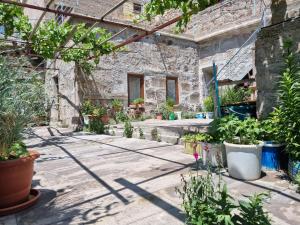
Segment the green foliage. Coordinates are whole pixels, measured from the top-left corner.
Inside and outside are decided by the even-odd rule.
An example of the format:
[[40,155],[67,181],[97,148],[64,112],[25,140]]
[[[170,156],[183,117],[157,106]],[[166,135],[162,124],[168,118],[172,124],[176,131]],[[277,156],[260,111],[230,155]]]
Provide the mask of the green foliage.
[[92,115],[93,111],[94,111],[95,107],[91,102],[92,101],[85,101],[82,106],[81,109],[82,114],[85,115]]
[[261,140],[267,141],[271,141],[275,143],[283,143],[282,135],[279,133],[283,132],[279,130],[277,125],[278,121],[277,117],[275,112],[270,114],[272,115],[268,118],[262,121],[261,122],[262,133],[261,134]]
[[100,117],[101,117],[107,114],[107,109],[105,107],[101,106],[96,106],[94,109],[92,114],[95,116]]
[[127,114],[128,113],[126,113],[122,111],[118,112],[116,112],[116,121],[119,122],[125,122],[129,120],[129,118]]
[[251,118],[247,118],[247,119],[243,121],[232,115],[228,116],[220,119],[219,124],[217,129],[218,135],[220,139],[230,143],[235,143],[249,145],[254,144],[258,144],[259,142],[258,140],[261,135],[262,131],[263,131],[259,122],[255,119]]
[[175,101],[173,98],[168,97],[166,101],[166,105],[171,108],[173,108],[176,102]]
[[204,133],[198,133],[196,134],[187,134],[183,136],[183,140],[186,142],[198,143],[199,142],[206,142],[210,143],[214,141],[214,139],[210,134]]
[[10,4],[6,4],[0,3],[0,25],[4,27],[4,35],[5,37],[12,36],[15,32],[20,34],[21,38],[23,39],[27,39],[32,29],[32,27],[27,16],[24,15],[22,7],[18,7]]
[[274,121],[277,121],[278,135],[286,144],[286,149],[291,159],[296,160],[300,160],[300,98],[300,64],[299,55],[295,55],[291,50],[292,45],[292,41],[288,40],[284,44],[284,48],[285,52],[284,56],[285,60],[285,69],[282,75],[281,80],[279,86],[279,106],[275,110],[273,114]]
[[207,175],[203,175],[191,176],[189,180],[185,179],[182,175],[182,188],[177,190],[183,200],[183,204],[182,204],[186,214],[186,224],[191,225],[265,225],[270,225],[270,220],[267,213],[263,209],[263,201],[267,194],[260,194],[249,197],[247,201],[240,201],[238,205],[236,204],[234,200],[229,194],[226,185],[222,183],[221,178],[216,184],[213,179],[212,174],[209,170]]
[[182,18],[177,22],[175,31],[177,32],[181,32],[190,20],[190,19],[193,14],[197,14],[198,12],[203,10],[210,6],[220,1],[216,0],[199,0],[195,1],[185,0],[169,0],[165,1],[157,0],[151,0],[144,8],[144,14],[141,19],[145,19],[145,18],[150,21],[152,17],[153,17],[157,15],[163,15],[168,11],[173,9],[178,10],[182,13]]
[[95,119],[91,119],[89,125],[89,129],[90,131],[95,133],[98,134],[104,134],[105,132],[105,126],[103,122],[98,118],[93,118]]
[[144,99],[142,98],[138,98],[133,100],[133,104],[137,105],[138,104],[143,104],[144,103]]
[[182,112],[182,118],[185,119],[191,119],[195,118],[196,114],[196,112]]
[[126,121],[124,127],[124,136],[128,138],[132,138],[133,132],[134,131],[133,127],[130,122],[131,121]]
[[118,99],[114,99],[111,103],[113,109],[117,112],[121,111],[123,107],[123,105],[122,101]]
[[139,138],[141,139],[145,139],[144,133],[142,129],[143,128],[139,128]]
[[[101,55],[108,54],[113,51],[114,46],[113,42],[105,41],[112,35],[102,28],[96,27],[89,31],[90,28],[86,27],[86,25],[82,23],[76,25],[72,25],[67,22],[60,24],[54,20],[49,20],[40,25],[33,36],[30,41],[32,42],[31,47],[36,53],[47,59],[55,59],[59,54],[64,62],[75,62],[84,72],[89,74],[94,67],[99,63],[99,58]],[[32,27],[27,16],[24,15],[22,8],[18,6],[0,3],[0,25],[4,26],[5,37],[10,36],[17,32],[23,40],[28,41],[29,35],[32,31]],[[68,40],[70,36],[72,40],[75,44],[74,48],[66,49],[63,48]],[[91,56],[95,60],[91,61]]]
[[[43,111],[45,102],[43,83],[38,74],[30,74],[23,69],[23,65],[27,63],[20,59],[13,62],[4,57],[0,57],[0,135],[0,160],[12,159],[16,157],[21,157],[20,150],[15,143],[19,143],[22,139],[22,133],[26,126],[28,124],[33,121],[35,117]],[[10,66],[12,64],[21,66],[19,68]]]
[[223,94],[221,96],[221,104],[224,105],[228,105],[236,103],[243,102],[247,100],[248,100],[251,95],[251,89],[239,88],[227,88]]
[[214,112],[214,101],[212,96],[209,96],[205,98],[203,102],[204,108],[205,111],[208,112]]
[[173,107],[171,107],[166,104],[161,104],[158,109],[157,112],[158,113],[162,114],[163,118],[163,119],[167,120],[168,119],[171,112],[173,112]]

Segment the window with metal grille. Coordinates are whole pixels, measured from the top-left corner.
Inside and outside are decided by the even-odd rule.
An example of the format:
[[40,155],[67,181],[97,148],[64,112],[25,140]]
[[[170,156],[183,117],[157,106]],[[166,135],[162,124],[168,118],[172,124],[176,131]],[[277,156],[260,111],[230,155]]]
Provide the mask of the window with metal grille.
[[133,3],[133,12],[136,14],[141,14],[142,10],[142,5],[137,3]]
[[[65,6],[65,5],[60,4],[55,6],[56,10],[64,12],[71,13],[72,9],[72,7]],[[65,20],[67,16],[64,15],[59,13],[56,13],[55,16],[55,20],[59,23],[57,24],[62,24]]]

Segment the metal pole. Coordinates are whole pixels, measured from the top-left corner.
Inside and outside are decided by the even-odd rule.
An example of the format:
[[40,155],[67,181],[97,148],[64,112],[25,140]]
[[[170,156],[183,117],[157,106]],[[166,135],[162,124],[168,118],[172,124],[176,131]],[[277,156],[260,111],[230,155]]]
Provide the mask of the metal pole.
[[221,117],[221,109],[220,105],[219,92],[218,87],[217,72],[217,68],[215,62],[213,62],[213,75],[215,86],[215,111],[216,117]]

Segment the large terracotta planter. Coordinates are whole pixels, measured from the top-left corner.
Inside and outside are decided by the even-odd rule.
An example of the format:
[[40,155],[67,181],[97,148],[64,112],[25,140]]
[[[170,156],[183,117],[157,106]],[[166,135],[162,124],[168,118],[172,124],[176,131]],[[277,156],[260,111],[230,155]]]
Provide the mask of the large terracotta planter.
[[28,197],[30,192],[33,173],[34,160],[39,157],[39,153],[34,151],[30,151],[30,156],[13,160],[4,161],[0,161],[0,209],[10,207],[15,205],[20,204],[28,200]]

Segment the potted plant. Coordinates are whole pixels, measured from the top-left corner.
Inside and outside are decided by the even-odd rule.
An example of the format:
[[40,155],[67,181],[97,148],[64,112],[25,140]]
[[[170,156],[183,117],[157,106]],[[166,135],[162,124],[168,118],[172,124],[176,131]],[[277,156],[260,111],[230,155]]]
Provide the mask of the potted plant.
[[286,40],[284,43],[284,47],[285,69],[282,75],[279,85],[279,105],[272,114],[277,120],[276,124],[278,133],[277,134],[284,142],[286,145],[286,151],[289,157],[289,162],[288,169],[289,175],[294,181],[296,175],[300,173],[300,131],[299,133],[300,124],[300,64],[295,54],[291,50],[293,44],[291,40]]
[[243,121],[234,116],[229,116],[221,119],[218,131],[224,141],[226,151],[226,155],[229,175],[237,179],[246,180],[254,180],[260,178],[261,174],[261,156],[262,152],[263,142],[258,140],[261,133],[260,123],[256,119],[248,118]]
[[144,103],[144,99],[142,98],[136,98],[138,99],[134,99],[133,104],[137,107],[135,108],[140,108],[145,107],[143,105]]
[[287,158],[286,153],[285,155],[284,148],[285,146],[280,139],[280,136],[278,135],[277,126],[277,121],[276,116],[272,114],[268,119],[264,120],[261,122],[262,128],[262,134],[261,139],[264,140],[264,145],[262,149],[262,166],[264,169],[271,170],[287,169],[287,167],[283,161],[283,160]]
[[90,102],[92,101],[87,100],[89,101],[84,101],[84,102],[81,108],[81,112],[83,116],[84,121],[84,125],[88,126],[89,124],[89,118],[93,113],[94,108],[95,110],[95,106]]
[[190,154],[194,154],[196,151],[200,156],[201,147],[197,142],[196,138],[196,134],[187,134],[185,135],[184,135],[182,139],[184,143],[184,153]]
[[101,120],[104,124],[107,124],[109,121],[109,117],[107,113],[107,109],[106,108],[102,106],[97,106],[99,107],[95,107],[95,109],[93,111],[93,118],[97,118]]
[[22,70],[22,61],[17,62],[21,64],[20,68],[13,68],[10,66],[11,62],[7,61],[4,57],[0,56],[0,132],[0,201],[1,215],[14,211],[15,212],[31,205],[38,199],[39,192],[35,190],[35,196],[32,196],[31,185],[33,174],[34,160],[38,158],[39,154],[32,150],[28,150],[22,141],[23,137],[22,134],[28,124],[36,117],[37,109],[43,108],[45,103],[43,83],[37,74],[27,72]]
[[212,119],[214,116],[214,104],[213,97],[211,96],[209,96],[205,98],[203,102],[204,109],[206,113],[206,118],[208,119]]
[[170,120],[175,120],[175,115],[174,110],[175,100],[169,97],[168,97],[166,101],[166,108],[168,111],[168,117],[166,117]]
[[120,112],[122,110],[123,106],[123,105],[122,101],[118,99],[114,99],[111,103],[113,111],[116,113],[116,112]]

